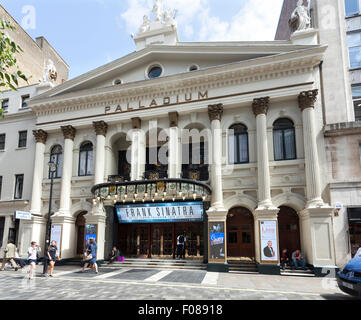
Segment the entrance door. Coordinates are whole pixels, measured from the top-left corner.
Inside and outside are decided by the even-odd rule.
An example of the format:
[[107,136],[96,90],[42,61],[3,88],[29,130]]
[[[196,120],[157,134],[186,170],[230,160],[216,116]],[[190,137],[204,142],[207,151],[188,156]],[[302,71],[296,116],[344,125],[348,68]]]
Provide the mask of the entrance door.
[[247,209],[242,207],[238,207],[230,210],[227,217],[227,228],[228,232],[227,255],[230,257],[241,257],[254,258],[255,254],[254,241],[254,221],[252,213]]
[[82,255],[84,253],[85,237],[85,220],[84,215],[88,212],[83,212],[79,213],[76,220],[77,234],[77,253],[78,255]]
[[290,255],[297,249],[301,249],[300,238],[299,220],[297,212],[291,208],[285,206],[281,206],[278,216],[279,240],[280,246],[280,250],[287,249]]

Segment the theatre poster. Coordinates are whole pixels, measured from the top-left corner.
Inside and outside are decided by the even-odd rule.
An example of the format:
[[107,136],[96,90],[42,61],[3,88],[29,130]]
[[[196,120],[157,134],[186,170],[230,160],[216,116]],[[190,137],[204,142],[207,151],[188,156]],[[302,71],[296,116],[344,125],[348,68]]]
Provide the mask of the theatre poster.
[[270,263],[278,263],[279,259],[278,236],[278,228],[277,221],[273,220],[264,220],[259,222],[260,224],[260,242],[261,262]]

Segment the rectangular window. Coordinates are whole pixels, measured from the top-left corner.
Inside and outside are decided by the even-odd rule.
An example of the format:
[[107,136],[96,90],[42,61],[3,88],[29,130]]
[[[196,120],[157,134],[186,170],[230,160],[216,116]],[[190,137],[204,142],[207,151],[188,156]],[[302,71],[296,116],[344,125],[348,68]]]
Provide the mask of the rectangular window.
[[347,41],[349,50],[350,66],[352,68],[356,68],[361,67],[361,32],[356,32],[358,33],[351,33],[347,35]]
[[15,175],[15,184],[14,199],[21,199],[22,197],[23,189],[24,175],[22,174],[18,175]]
[[5,150],[5,144],[6,134],[0,134],[0,150]]
[[24,108],[28,107],[27,100],[29,100],[30,96],[31,95],[25,95],[23,96],[22,97],[22,108]]
[[346,16],[351,16],[360,13],[361,3],[361,1],[359,0],[345,0],[345,4]]
[[5,217],[0,217],[0,248],[2,247],[3,241],[4,230],[5,224]]
[[1,108],[3,109],[3,113],[4,112],[8,111],[9,103],[9,99],[3,99],[1,103]]
[[356,121],[360,121],[361,119],[361,86],[356,86],[352,87],[352,94],[354,102],[354,106],[355,118]]
[[27,141],[27,131],[20,131],[19,134],[19,141],[18,146],[19,148],[26,147]]
[[0,198],[1,200],[2,186],[2,176],[0,176]]

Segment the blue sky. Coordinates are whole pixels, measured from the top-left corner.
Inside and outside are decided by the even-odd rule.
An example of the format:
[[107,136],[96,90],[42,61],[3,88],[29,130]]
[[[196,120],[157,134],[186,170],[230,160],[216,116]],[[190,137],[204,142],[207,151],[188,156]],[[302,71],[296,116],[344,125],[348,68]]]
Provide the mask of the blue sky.
[[[0,0],[1,5],[21,24],[32,37],[44,36],[54,47],[70,66],[70,79],[134,51],[135,47],[130,33],[136,34],[144,14],[149,14],[155,0],[7,0]],[[180,41],[250,41],[273,40],[283,0],[163,0],[164,8],[178,9],[177,20],[179,37]]]

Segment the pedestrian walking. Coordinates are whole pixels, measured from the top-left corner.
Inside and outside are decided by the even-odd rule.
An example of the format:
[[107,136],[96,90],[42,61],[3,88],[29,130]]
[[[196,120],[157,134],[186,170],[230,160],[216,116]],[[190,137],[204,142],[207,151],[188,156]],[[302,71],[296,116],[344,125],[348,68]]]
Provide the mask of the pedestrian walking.
[[54,265],[55,267],[56,260],[58,256],[58,250],[56,241],[52,240],[51,244],[48,249],[47,256],[46,254],[46,259],[48,259],[49,264],[46,275],[47,276],[53,277]]
[[25,261],[19,256],[18,249],[16,249],[15,254],[14,260],[16,264],[20,266],[21,269],[23,269],[26,265]]
[[1,267],[1,271],[4,271],[5,265],[7,261],[10,261],[16,272],[18,269],[18,267],[14,260],[16,251],[16,246],[11,242],[13,241],[9,240],[6,247],[4,251],[5,252]]
[[37,260],[38,255],[41,250],[40,248],[34,240],[33,242],[32,240],[31,245],[28,249],[27,254],[28,252],[28,259],[27,257],[30,266],[29,277],[30,280],[32,280],[35,272]]
[[93,238],[90,238],[89,240],[89,244],[88,244],[86,249],[88,253],[85,263],[81,271],[82,272],[84,272],[85,268],[87,268],[89,264],[90,269],[91,268],[95,268],[95,271],[98,275],[98,267],[96,261],[97,244]]

